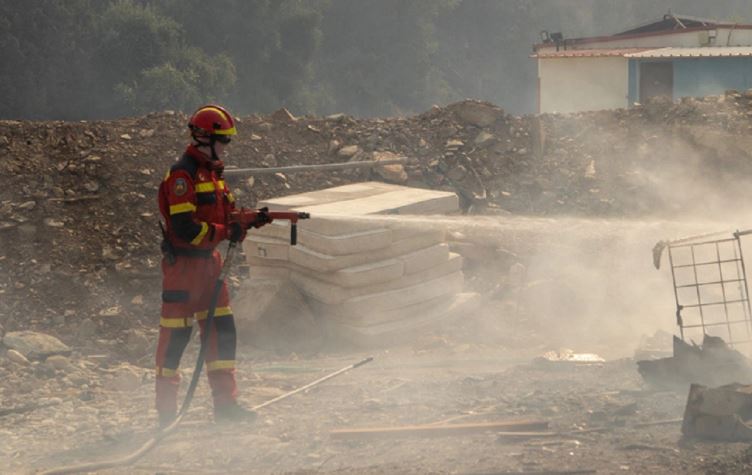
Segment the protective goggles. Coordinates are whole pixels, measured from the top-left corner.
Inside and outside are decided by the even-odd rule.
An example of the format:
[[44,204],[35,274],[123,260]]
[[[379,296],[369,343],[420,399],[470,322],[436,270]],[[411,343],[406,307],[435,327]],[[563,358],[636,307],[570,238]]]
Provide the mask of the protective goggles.
[[230,143],[231,141],[231,137],[226,135],[214,135],[213,138],[215,141],[225,145]]

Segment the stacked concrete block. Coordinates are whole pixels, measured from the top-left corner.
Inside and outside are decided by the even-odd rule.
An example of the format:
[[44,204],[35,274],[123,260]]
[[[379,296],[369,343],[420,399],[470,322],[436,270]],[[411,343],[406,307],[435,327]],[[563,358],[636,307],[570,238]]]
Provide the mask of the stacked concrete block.
[[377,215],[447,214],[458,212],[458,200],[455,194],[373,182],[350,185],[266,201],[258,204],[276,210],[297,210],[311,212],[312,219],[298,222],[298,246],[289,246],[290,227],[288,222],[275,222],[249,234],[244,243],[244,248],[253,276],[281,278],[290,282],[306,296],[310,307],[332,333],[358,344],[380,343],[456,315],[477,301],[477,296],[463,293],[462,257],[450,252],[442,229],[412,225],[409,220],[368,218]]

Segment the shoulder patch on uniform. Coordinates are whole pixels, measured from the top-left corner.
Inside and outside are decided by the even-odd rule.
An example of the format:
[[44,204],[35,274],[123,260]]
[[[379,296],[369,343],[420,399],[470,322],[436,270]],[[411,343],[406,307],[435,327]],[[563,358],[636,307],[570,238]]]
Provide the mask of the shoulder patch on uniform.
[[187,191],[187,183],[185,179],[181,177],[175,180],[173,187],[173,191],[176,196],[180,196],[184,195]]

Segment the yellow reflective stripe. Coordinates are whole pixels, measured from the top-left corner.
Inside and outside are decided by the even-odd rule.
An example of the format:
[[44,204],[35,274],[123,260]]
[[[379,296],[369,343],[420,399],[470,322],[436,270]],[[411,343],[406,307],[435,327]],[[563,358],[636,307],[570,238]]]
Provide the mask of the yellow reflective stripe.
[[[212,130],[211,133],[217,135],[234,135],[237,133],[234,125],[231,129],[223,130]],[[224,117],[229,121],[233,120],[226,113],[219,109],[215,107],[205,107],[196,112],[197,113],[206,110],[212,110],[217,112]]]
[[233,126],[232,128],[225,130],[212,130],[212,133],[216,135],[236,135],[237,133],[236,128]]
[[216,360],[218,361],[207,362],[208,371],[211,371],[225,369],[235,369],[235,360]]
[[160,317],[160,326],[167,328],[184,328],[192,326],[192,320],[190,317],[172,318]]
[[168,377],[173,377],[177,374],[177,370],[176,369],[164,368],[157,367],[156,370],[157,376]]
[[182,213],[187,212],[192,212],[197,209],[195,205],[189,202],[177,204],[175,205],[171,205],[169,209],[170,215]]
[[191,244],[196,245],[200,244],[204,237],[207,233],[209,228],[208,224],[205,222],[201,222],[201,229],[199,233],[197,235],[191,242]]
[[218,188],[223,190],[225,188],[225,184],[224,180],[220,180],[217,182],[217,186]]
[[199,183],[195,184],[195,191],[198,192],[210,192],[215,190],[216,188],[213,182],[201,182],[203,183]]
[[[230,307],[217,307],[215,310],[214,316],[219,317],[232,315],[232,311]],[[197,312],[194,315],[197,320],[202,320],[207,318],[208,314],[208,309],[207,311]]]

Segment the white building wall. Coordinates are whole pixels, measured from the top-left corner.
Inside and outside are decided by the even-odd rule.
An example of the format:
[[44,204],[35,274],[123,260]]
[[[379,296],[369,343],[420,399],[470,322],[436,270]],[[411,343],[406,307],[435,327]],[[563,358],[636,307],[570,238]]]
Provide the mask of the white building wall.
[[562,113],[592,110],[623,108],[628,107],[628,60],[622,57],[587,57],[585,58],[554,58],[538,60],[540,112],[558,112]]

